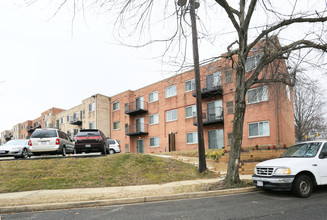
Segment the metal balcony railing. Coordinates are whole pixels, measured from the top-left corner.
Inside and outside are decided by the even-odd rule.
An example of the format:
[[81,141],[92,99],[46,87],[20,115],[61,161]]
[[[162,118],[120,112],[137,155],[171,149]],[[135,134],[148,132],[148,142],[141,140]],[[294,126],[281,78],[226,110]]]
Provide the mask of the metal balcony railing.
[[143,114],[148,112],[148,103],[144,101],[138,100],[136,101],[135,101],[128,103],[125,104],[125,113],[130,115],[133,116]]
[[142,123],[138,123],[135,125],[129,125],[125,127],[125,134],[129,136],[143,135],[147,135],[148,133],[148,124]]
[[[201,97],[204,98],[210,97],[218,95],[222,95],[223,90],[222,87],[222,83],[220,75],[215,77],[207,77],[204,79],[200,81],[201,87]],[[195,91],[193,94],[194,98],[196,95]]]
[[[223,113],[223,108],[221,107],[215,107],[211,108],[203,109],[202,118],[203,116],[203,124],[204,126],[209,125],[215,124],[222,123],[224,122]],[[194,117],[193,120],[193,124],[196,125],[197,125],[197,117]]]

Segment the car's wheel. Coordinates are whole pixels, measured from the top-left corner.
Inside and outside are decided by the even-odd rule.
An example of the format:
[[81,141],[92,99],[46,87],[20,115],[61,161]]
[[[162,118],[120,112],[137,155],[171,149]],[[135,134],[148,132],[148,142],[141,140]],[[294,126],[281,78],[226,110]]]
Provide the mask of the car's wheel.
[[309,197],[313,189],[313,184],[312,179],[308,176],[304,174],[297,176],[294,181],[292,190],[294,194],[298,197],[303,198]]
[[64,156],[65,157],[67,153],[66,148],[67,147],[63,147],[62,150],[62,156]]
[[25,147],[22,151],[22,154],[21,158],[26,159],[28,157],[28,153],[26,148]]
[[112,149],[109,149],[109,154],[114,154],[116,152]]

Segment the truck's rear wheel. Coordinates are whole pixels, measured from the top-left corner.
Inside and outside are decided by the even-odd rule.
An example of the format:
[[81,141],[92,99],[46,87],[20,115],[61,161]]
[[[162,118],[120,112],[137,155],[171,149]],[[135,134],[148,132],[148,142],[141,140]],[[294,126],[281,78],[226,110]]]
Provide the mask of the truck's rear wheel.
[[303,198],[309,197],[310,196],[313,189],[313,184],[312,179],[308,176],[304,174],[297,176],[294,181],[292,190],[294,194],[298,197]]

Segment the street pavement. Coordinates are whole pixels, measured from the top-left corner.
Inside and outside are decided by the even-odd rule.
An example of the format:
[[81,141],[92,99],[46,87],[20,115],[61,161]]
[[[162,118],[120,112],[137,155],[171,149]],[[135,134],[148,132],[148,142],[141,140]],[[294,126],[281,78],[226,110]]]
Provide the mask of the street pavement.
[[[51,190],[43,190],[9,193],[4,193],[0,194],[0,213],[13,213],[33,211],[53,210],[57,209],[78,208],[101,206],[118,205],[173,200],[196,198],[221,195],[233,194],[256,191],[255,187],[251,187],[236,189],[209,191],[188,192],[194,190],[198,186],[208,183],[212,183],[224,180],[221,176],[219,178],[182,181],[163,184],[158,184],[131,186],[93,188],[73,189]],[[251,175],[245,175],[240,177],[243,179],[251,179]],[[188,189],[193,188],[193,190]]]

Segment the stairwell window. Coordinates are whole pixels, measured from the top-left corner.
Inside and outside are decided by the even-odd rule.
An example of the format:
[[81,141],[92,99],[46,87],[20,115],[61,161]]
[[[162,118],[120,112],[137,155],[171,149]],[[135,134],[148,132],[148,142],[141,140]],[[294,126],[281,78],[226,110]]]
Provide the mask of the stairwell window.
[[261,102],[268,101],[268,90],[267,86],[261,86],[263,87],[252,88],[254,89],[249,89],[247,92],[247,104],[252,104]]
[[113,122],[113,129],[115,130],[119,130],[120,128],[120,121],[115,121],[117,122]]
[[233,71],[231,70],[226,70],[225,73],[225,82],[226,84],[234,82],[233,81]]
[[90,104],[89,105],[89,112],[93,112],[95,109],[95,103],[94,102]]
[[187,144],[194,144],[198,143],[198,139],[197,132],[190,132],[188,133],[187,134]]
[[253,55],[249,57],[248,58],[246,62],[245,69],[246,72],[250,71],[256,68],[260,60],[263,55],[263,53],[260,53]]
[[165,92],[166,99],[167,98],[172,97],[177,95],[177,90],[176,85],[174,85],[172,86],[166,87]]
[[114,103],[113,104],[113,111],[116,111],[120,109],[120,102],[119,101]]
[[270,134],[269,121],[260,121],[262,122],[258,122],[250,123],[248,124],[249,132],[249,137],[252,138],[259,137],[270,136]]
[[195,79],[192,79],[185,82],[185,92],[187,92],[195,90]]
[[173,109],[175,110],[166,111],[166,122],[175,121],[177,120],[177,109]]
[[233,114],[234,112],[234,102],[232,101],[230,101],[226,103],[227,114]]
[[154,91],[156,92],[149,93],[149,103],[153,102],[158,101],[158,91]]

